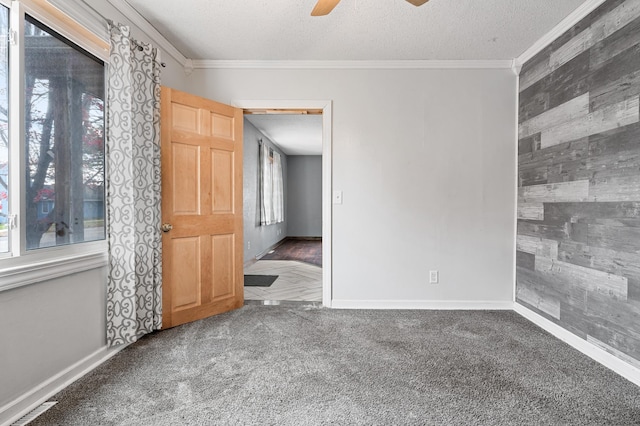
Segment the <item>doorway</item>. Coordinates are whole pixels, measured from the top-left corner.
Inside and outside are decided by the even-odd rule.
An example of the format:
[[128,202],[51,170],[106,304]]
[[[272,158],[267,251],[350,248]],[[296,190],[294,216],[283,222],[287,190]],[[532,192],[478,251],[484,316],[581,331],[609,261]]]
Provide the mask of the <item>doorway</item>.
[[[332,291],[332,284],[331,279],[332,275],[331,240],[332,219],[331,194],[331,101],[306,101],[302,100],[294,101],[243,100],[231,102],[233,105],[246,111],[262,111],[269,114],[302,112],[300,111],[312,111],[321,114],[322,148],[322,158],[321,162],[322,176],[321,204],[322,210],[322,222],[321,226],[322,240],[321,297],[323,306],[331,307]],[[305,274],[305,271],[297,271]]]

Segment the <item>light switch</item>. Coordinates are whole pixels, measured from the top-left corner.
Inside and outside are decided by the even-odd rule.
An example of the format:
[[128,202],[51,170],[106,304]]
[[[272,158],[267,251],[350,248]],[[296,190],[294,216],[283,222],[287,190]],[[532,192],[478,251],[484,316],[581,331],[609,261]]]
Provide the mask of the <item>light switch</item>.
[[335,190],[333,193],[333,204],[342,204],[343,202],[343,195],[342,191],[338,190]]

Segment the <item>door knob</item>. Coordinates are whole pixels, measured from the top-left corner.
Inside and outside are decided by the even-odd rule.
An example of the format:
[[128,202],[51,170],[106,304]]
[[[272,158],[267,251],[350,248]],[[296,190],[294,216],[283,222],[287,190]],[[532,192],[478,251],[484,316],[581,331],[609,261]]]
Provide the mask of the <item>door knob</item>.
[[163,225],[162,223],[161,230],[164,232],[168,232],[172,230],[173,228],[173,226],[172,225],[168,223],[164,223]]

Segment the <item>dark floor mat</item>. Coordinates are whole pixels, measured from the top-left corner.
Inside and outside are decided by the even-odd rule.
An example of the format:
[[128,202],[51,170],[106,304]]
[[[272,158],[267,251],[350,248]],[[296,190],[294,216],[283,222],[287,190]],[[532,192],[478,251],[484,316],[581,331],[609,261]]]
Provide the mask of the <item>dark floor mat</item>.
[[272,285],[278,277],[277,275],[244,275],[244,286],[251,286],[268,287]]

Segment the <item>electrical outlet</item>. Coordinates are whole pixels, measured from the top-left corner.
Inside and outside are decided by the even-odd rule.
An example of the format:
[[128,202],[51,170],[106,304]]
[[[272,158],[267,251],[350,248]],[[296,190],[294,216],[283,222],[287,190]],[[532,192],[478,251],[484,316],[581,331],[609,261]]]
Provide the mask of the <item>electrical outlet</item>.
[[251,250],[251,243],[249,240],[247,244],[249,250],[250,248]]
[[439,274],[437,270],[433,270],[429,271],[429,283],[432,284],[437,284],[439,281]]

